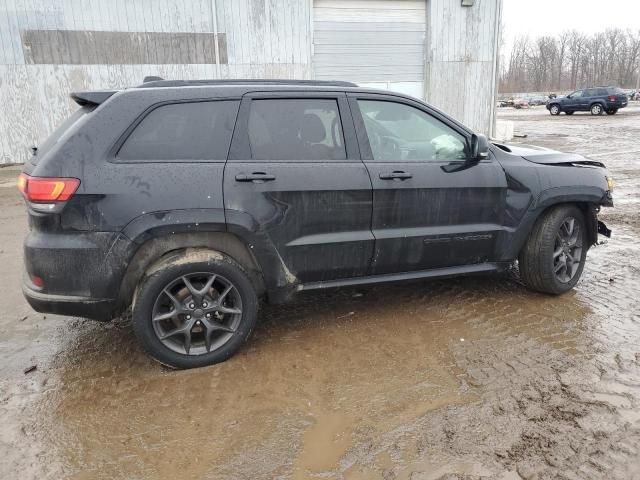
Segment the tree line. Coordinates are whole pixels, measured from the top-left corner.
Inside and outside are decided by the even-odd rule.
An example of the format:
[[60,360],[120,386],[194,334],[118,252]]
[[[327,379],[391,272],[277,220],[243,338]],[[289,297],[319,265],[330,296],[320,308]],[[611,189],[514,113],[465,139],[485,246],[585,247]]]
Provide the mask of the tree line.
[[554,92],[601,85],[612,85],[624,88],[636,88],[640,61],[640,30],[635,32],[618,29],[609,29],[604,32],[589,34],[573,31],[564,32],[555,36],[543,36],[533,40],[528,37],[517,38],[510,53],[501,60],[500,93],[518,92]]

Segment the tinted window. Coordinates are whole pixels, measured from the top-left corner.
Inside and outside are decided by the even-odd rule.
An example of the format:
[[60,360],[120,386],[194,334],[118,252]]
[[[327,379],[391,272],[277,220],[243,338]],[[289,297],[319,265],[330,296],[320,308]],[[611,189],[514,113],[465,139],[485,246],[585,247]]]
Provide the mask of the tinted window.
[[586,89],[585,92],[584,96],[587,97],[591,97],[596,96],[598,95],[597,90],[598,89]]
[[596,89],[597,91],[597,95],[600,96],[607,96],[608,94],[607,89],[603,88]]
[[239,101],[214,101],[208,102],[182,103],[165,105],[152,110],[136,127],[119,150],[117,155],[119,159],[133,161],[178,161],[201,160],[226,160]]
[[37,154],[31,158],[31,163],[36,165],[41,157],[55,145],[62,140],[66,139],[73,130],[73,128],[79,126],[93,109],[88,107],[81,107],[70,116],[61,124],[56,129],[38,148]]
[[253,159],[266,160],[342,160],[347,159],[337,101],[332,99],[269,99],[252,101],[248,125],[249,140]]
[[359,104],[370,144],[374,160],[387,161],[399,161],[412,160],[443,161],[465,159],[465,138],[446,124],[422,111],[409,105],[386,101],[379,101],[359,100]]

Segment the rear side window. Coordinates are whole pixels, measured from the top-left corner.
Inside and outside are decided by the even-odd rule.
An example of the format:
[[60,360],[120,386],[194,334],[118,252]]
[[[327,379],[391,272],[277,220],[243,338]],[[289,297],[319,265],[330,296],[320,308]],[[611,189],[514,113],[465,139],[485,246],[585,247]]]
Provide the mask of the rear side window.
[[154,109],[137,125],[121,147],[117,155],[118,159],[124,161],[188,161],[211,160],[226,160],[238,108],[239,101],[216,101],[168,104]]
[[597,96],[598,94],[597,89],[586,89],[585,92],[584,96],[586,97],[590,97]]
[[55,129],[55,131],[38,147],[37,154],[31,158],[31,163],[36,165],[44,154],[60,141],[64,141],[74,130],[74,127],[78,126],[86,119],[88,114],[93,111],[93,108],[87,107],[82,107],[77,110]]
[[608,90],[604,88],[600,88],[598,89],[597,90],[597,95],[600,96],[606,96],[608,95],[607,91]]
[[346,160],[343,133],[337,101],[333,99],[266,99],[268,100],[252,100],[248,124],[248,129],[252,158],[260,160],[283,160],[287,161],[304,160]]

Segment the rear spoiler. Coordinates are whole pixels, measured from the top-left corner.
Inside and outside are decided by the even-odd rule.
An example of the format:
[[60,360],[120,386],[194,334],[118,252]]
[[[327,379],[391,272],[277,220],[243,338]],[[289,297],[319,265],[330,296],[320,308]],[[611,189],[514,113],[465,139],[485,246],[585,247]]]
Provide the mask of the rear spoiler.
[[83,106],[95,106],[99,105],[105,101],[118,91],[116,90],[97,90],[93,91],[89,91],[75,92],[71,93],[71,97],[78,105]]

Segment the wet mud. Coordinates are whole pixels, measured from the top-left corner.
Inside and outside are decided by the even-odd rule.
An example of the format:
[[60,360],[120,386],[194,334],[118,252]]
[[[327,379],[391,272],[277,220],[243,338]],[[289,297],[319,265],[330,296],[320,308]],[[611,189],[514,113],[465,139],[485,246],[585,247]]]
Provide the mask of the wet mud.
[[240,354],[221,365],[176,373],[148,359],[135,342],[127,317],[105,324],[33,313],[20,295],[21,241],[27,227],[23,204],[14,188],[4,186],[17,171],[0,169],[0,304],[0,478],[79,479],[387,479],[640,479],[640,201],[640,107],[631,107],[610,118],[584,115],[550,117],[544,108],[520,112],[500,110],[500,117],[516,121],[516,131],[528,134],[524,142],[585,154],[606,162],[616,181],[616,208],[602,212],[615,237],[589,251],[584,275],[576,290],[558,298],[528,292],[518,281],[517,270],[501,276],[477,277],[305,294],[288,306],[263,306],[255,334]]

